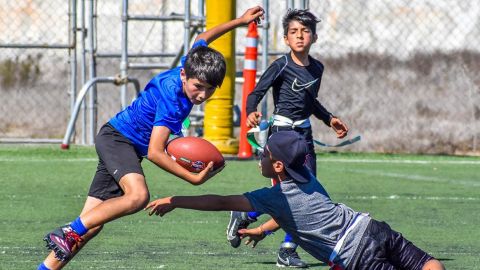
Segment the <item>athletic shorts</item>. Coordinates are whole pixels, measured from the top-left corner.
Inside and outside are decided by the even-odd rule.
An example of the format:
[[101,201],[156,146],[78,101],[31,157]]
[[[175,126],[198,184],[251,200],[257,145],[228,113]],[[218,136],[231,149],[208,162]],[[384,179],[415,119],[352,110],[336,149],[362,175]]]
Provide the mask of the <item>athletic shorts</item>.
[[118,197],[123,195],[124,193],[119,184],[120,179],[125,175],[129,173],[136,173],[144,175],[141,165],[142,157],[136,152],[132,143],[117,130],[107,123],[100,130],[97,136],[95,145],[99,160],[96,173],[93,179],[88,195],[103,200]]
[[372,219],[367,227],[365,232],[353,257],[346,270],[402,270],[421,270],[425,263],[434,258],[422,250],[406,239],[399,233],[391,229],[387,223],[377,221]]

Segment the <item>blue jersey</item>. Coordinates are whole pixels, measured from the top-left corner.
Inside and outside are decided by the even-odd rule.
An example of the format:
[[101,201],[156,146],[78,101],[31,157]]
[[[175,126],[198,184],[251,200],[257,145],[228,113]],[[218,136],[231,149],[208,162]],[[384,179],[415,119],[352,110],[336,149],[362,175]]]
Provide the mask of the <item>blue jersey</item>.
[[[138,153],[143,156],[147,156],[149,143],[153,126],[164,126],[170,129],[171,133],[177,135],[181,135],[182,122],[187,118],[193,106],[193,104],[184,93],[180,75],[180,71],[186,59],[183,56],[180,66],[157,75],[149,82],[133,103],[110,119],[109,123],[123,135],[131,141]],[[193,44],[192,48],[199,46],[207,46],[206,40],[199,40]]]

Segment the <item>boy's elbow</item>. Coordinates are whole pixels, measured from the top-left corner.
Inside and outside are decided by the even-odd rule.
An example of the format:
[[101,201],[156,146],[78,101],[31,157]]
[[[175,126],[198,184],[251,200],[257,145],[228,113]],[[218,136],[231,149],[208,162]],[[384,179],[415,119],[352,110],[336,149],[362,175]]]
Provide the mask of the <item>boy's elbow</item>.
[[194,41],[194,43],[200,40],[204,40],[208,42],[206,39],[206,37],[205,32],[201,32],[203,33],[198,34]]
[[202,184],[203,184],[203,182],[197,181],[189,181],[190,184],[194,186],[198,186]]
[[163,168],[160,164],[161,164],[162,155],[166,154],[165,153],[165,152],[153,149],[149,149],[147,153],[147,159],[153,162]]

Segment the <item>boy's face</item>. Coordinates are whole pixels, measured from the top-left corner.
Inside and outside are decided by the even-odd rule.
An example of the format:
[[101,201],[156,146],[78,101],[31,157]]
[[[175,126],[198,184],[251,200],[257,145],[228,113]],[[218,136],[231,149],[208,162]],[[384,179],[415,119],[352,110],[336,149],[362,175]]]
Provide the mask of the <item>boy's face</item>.
[[295,20],[292,20],[289,24],[287,34],[284,38],[285,43],[292,49],[292,51],[300,53],[304,52],[308,53],[311,46],[317,39],[317,35],[313,35],[311,29],[306,26]]
[[181,78],[183,85],[183,90],[185,94],[193,104],[198,105],[202,103],[212,96],[215,91],[216,87],[212,86],[206,82],[199,80],[195,78],[191,78],[187,79],[184,71],[182,68],[181,73]]
[[260,159],[259,165],[261,172],[261,173],[264,177],[271,178],[276,178],[277,176],[276,172],[274,168],[274,164],[276,161],[272,158],[271,154],[268,149],[268,147],[265,147],[263,152],[261,156],[261,161]]

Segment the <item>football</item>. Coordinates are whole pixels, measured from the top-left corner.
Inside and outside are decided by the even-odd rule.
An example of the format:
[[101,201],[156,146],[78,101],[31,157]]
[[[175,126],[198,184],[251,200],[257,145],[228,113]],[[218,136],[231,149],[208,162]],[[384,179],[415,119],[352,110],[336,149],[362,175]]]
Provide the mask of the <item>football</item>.
[[225,161],[222,155],[214,145],[206,140],[198,137],[179,137],[172,140],[167,144],[166,151],[177,163],[186,169],[191,172],[198,173],[206,167],[210,161],[214,162],[213,171],[223,166],[224,166]]

